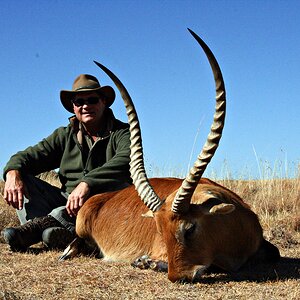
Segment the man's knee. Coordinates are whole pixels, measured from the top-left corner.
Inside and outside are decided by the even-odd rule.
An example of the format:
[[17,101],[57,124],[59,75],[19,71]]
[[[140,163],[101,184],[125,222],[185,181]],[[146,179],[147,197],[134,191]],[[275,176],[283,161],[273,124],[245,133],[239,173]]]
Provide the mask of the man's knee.
[[73,217],[69,216],[69,215],[65,207],[66,206],[61,206],[52,210],[50,214],[49,214],[62,224],[62,225],[70,230],[75,230],[75,217]]

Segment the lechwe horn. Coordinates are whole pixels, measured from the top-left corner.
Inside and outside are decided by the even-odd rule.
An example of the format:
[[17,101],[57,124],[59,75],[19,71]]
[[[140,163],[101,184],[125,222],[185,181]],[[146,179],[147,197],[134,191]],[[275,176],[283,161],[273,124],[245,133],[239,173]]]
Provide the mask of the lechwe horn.
[[144,167],[143,152],[142,144],[141,131],[137,114],[134,105],[130,96],[123,84],[121,82],[111,71],[101,64],[95,61],[94,61],[112,80],[119,90],[126,107],[126,111],[128,118],[128,122],[130,126],[131,154],[130,171],[133,182],[138,193],[141,199],[150,210],[154,212],[158,210],[163,203],[154,191],[148,180]]
[[207,166],[214,154],[221,138],[222,132],[224,126],[226,105],[225,87],[221,71],[217,61],[211,51],[199,36],[189,29],[190,32],[200,45],[204,51],[208,59],[211,66],[215,81],[216,89],[216,105],[213,123],[212,124],[211,129],[206,142],[194,165],[186,178],[183,182],[174,199],[171,208],[174,213],[181,214],[188,211],[192,195]]

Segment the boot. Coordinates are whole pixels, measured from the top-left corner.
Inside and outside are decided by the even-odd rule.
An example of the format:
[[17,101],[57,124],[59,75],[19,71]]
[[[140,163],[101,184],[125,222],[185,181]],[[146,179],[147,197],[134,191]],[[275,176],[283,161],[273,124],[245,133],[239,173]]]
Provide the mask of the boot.
[[25,224],[17,227],[13,227],[7,228],[2,231],[2,235],[7,244],[9,244],[12,251],[17,252],[24,252],[32,245],[42,241],[42,235],[43,231],[47,228],[52,227],[62,226],[62,224],[54,218],[49,215],[42,217],[34,218],[33,220],[29,221]]
[[75,227],[72,231],[64,227],[51,227],[44,230],[42,236],[42,240],[45,246],[50,249],[60,250],[64,250],[75,238],[76,236],[75,231]]

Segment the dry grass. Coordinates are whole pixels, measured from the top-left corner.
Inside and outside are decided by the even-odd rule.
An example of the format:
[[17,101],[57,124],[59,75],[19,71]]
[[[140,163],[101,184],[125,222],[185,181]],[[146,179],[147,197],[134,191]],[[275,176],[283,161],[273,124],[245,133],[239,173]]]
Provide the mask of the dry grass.
[[[126,264],[118,263],[105,263],[98,259],[90,257],[80,257],[64,262],[58,262],[59,253],[54,251],[44,251],[39,245],[30,253],[22,254],[10,252],[7,246],[0,239],[0,299],[146,299],[274,299],[300,299],[300,178],[295,179],[281,179],[254,181],[230,180],[222,180],[222,184],[236,192],[246,200],[259,216],[265,231],[265,236],[279,247],[283,258],[277,265],[248,266],[236,274],[229,274],[213,272],[205,275],[199,284],[174,284],[168,281],[166,274],[152,271],[135,269]],[[13,210],[6,206],[0,198],[0,230],[5,227],[17,224],[17,219]],[[3,181],[0,185],[1,193],[3,188]],[[53,180],[52,175],[46,180]]]

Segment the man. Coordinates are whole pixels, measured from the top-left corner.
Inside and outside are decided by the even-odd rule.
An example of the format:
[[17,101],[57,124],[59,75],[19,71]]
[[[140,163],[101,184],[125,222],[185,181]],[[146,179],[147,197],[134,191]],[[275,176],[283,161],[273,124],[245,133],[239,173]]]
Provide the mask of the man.
[[[62,90],[59,96],[65,109],[75,115],[69,119],[70,125],[58,128],[49,136],[34,146],[19,152],[12,156],[4,169],[3,179],[5,179],[4,198],[7,203],[17,209],[17,213],[21,226],[3,229],[2,235],[13,251],[26,251],[29,246],[41,241],[50,248],[62,249],[75,237],[75,223],[77,212],[87,199],[94,194],[122,189],[131,183],[129,171],[130,151],[129,126],[115,118],[110,107],[115,98],[115,92],[111,86],[102,86],[94,76],[83,74],[76,78],[71,91]],[[53,170],[59,168],[59,176],[62,187],[59,189],[39,179],[34,176],[43,172]]]

